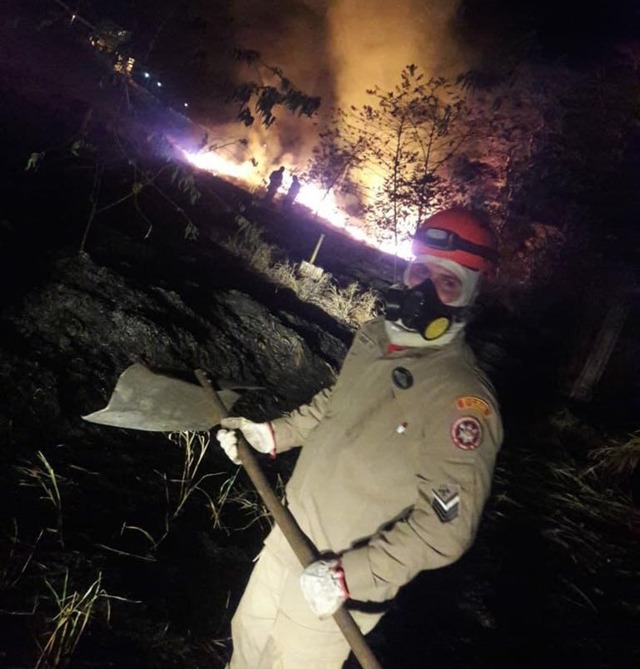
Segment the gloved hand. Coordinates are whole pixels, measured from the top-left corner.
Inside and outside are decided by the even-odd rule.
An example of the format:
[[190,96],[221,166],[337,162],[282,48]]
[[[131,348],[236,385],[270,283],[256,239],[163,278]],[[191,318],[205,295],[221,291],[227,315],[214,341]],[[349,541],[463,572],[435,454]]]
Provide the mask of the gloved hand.
[[300,578],[301,587],[305,598],[311,609],[320,619],[327,618],[334,614],[349,597],[349,593],[346,584],[344,572],[339,559],[322,559],[314,562],[305,568]]
[[230,460],[236,464],[241,464],[238,454],[237,444],[238,442],[235,430],[240,430],[247,441],[257,451],[263,453],[271,453],[275,458],[276,450],[275,437],[270,423],[255,423],[243,417],[233,417],[220,420],[220,424],[223,429],[218,430],[216,438]]

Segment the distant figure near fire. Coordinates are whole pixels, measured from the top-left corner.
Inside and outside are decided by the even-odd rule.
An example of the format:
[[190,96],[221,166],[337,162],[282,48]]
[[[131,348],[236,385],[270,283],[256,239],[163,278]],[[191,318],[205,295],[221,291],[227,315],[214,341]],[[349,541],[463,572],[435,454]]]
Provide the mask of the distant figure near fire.
[[264,199],[267,202],[272,202],[274,197],[276,193],[279,189],[282,184],[284,171],[284,166],[282,166],[278,169],[270,173],[269,180],[269,185]]
[[297,176],[293,176],[291,184],[288,191],[285,196],[283,200],[282,205],[283,210],[289,210],[295,201],[299,192],[301,188],[300,182]]

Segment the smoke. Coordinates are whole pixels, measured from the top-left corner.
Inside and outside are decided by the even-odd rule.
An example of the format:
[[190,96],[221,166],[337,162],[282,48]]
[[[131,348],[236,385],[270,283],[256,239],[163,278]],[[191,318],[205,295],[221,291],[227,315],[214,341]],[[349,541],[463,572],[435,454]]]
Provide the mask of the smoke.
[[278,114],[276,124],[267,130],[256,125],[250,132],[249,140],[252,157],[260,163],[264,174],[278,164],[285,164],[288,168],[303,167],[316,140],[318,131],[335,106],[348,109],[350,105],[359,106],[367,101],[366,90],[378,85],[382,90],[391,90],[398,82],[402,67],[411,64],[419,66],[427,76],[448,76],[463,70],[469,57],[452,37],[451,24],[461,0],[280,0],[276,3],[259,0],[234,0],[233,7],[238,42],[244,47],[258,50],[266,63],[278,66],[293,83],[307,94],[322,97],[322,109],[314,120],[292,116],[283,110]]
[[428,75],[448,75],[463,68],[464,54],[452,39],[450,25],[457,9],[458,0],[396,0],[392,2],[381,0],[335,0],[328,5],[328,45],[331,58],[334,90],[337,103],[344,108],[351,104],[361,104],[366,98],[366,90],[376,85],[383,90],[391,90],[399,81],[399,75],[403,67],[410,64],[418,65]]
[[[283,163],[290,173],[296,167],[303,167],[309,155],[327,109],[333,107],[333,77],[327,46],[327,30],[325,10],[321,3],[308,3],[301,0],[280,0],[276,3],[259,0],[234,0],[232,9],[236,30],[236,41],[241,47],[258,51],[266,64],[279,68],[292,84],[308,95],[322,97],[322,109],[319,115],[313,119],[293,115],[284,109],[274,111],[277,121],[267,129],[257,120],[248,132],[249,149],[247,155],[259,165],[258,169],[263,180],[273,168]],[[269,79],[264,70],[248,73],[255,78],[265,77],[260,83],[277,85],[276,77]]]

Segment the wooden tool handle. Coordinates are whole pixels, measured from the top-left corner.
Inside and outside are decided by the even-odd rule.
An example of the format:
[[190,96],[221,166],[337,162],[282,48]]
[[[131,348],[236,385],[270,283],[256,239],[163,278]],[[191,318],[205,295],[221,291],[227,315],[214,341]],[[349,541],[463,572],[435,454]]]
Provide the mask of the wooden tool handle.
[[[316,549],[300,528],[292,514],[278,499],[255,456],[252,448],[240,432],[238,442],[238,456],[248,475],[261,498],[304,568],[319,558]],[[350,613],[345,607],[341,607],[333,616],[335,621],[363,669],[383,669],[380,665]],[[202,370],[195,370],[196,377],[205,390],[210,393],[212,403],[221,416],[226,417],[227,412],[211,383]]]

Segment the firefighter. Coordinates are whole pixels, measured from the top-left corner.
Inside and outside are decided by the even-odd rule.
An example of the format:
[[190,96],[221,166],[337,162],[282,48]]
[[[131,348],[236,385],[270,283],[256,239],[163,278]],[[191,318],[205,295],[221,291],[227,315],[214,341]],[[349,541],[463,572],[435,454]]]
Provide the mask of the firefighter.
[[277,170],[272,171],[269,177],[269,184],[264,198],[266,202],[272,202],[275,195],[279,189],[282,184],[283,180],[284,170],[284,166],[280,166]]
[[297,176],[294,175],[292,178],[291,184],[286,194],[283,199],[282,204],[282,208],[286,211],[290,210],[298,195],[301,188],[301,184]]
[[238,417],[224,419],[216,438],[229,457],[238,463],[236,429],[241,431],[255,451],[276,454],[302,445],[286,494],[289,509],[322,558],[303,570],[277,526],[269,535],[232,621],[233,654],[229,669],[340,669],[350,649],[331,616],[340,606],[346,606],[365,635],[372,630],[402,586],[410,582],[420,571],[444,567],[458,560],[472,545],[490,489],[496,457],[502,442],[502,424],[495,392],[465,341],[464,330],[483,278],[494,273],[497,258],[495,238],[484,220],[471,211],[457,208],[437,212],[419,226],[413,240],[414,260],[407,265],[402,284],[389,290],[385,317],[369,321],[357,332],[335,384],[317,394],[310,403],[270,422],[257,423]]

